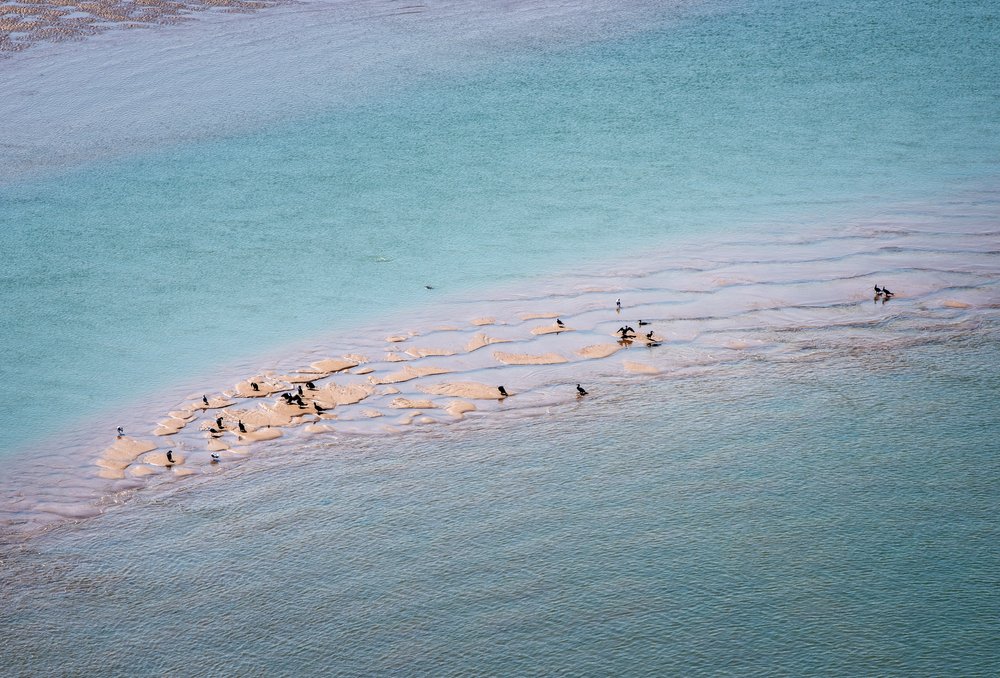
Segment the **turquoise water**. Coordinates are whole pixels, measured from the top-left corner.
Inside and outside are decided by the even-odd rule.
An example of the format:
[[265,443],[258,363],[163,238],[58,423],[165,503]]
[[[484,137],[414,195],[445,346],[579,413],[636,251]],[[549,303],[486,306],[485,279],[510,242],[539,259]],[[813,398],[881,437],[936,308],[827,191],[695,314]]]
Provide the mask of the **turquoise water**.
[[[0,174],[0,251],[4,252],[0,378],[11,395],[0,412],[1,626],[4,672],[110,674],[573,675],[995,675],[1000,669],[998,578],[997,251],[1000,162],[1000,29],[991,3],[802,3],[762,1],[635,9],[622,17],[601,5],[576,4],[550,16],[542,3],[512,3],[510,16],[439,5],[411,31],[352,16],[349,41],[336,22],[294,26],[295,12],[231,19],[217,53],[257,46],[246,67],[249,106],[229,133],[210,124],[228,115],[194,97],[182,115],[190,137],[157,119],[129,138],[131,90],[106,105],[106,126],[81,123],[62,154],[39,141],[36,167]],[[292,436],[186,479],[97,483],[92,463],[117,423],[143,432],[190,394],[213,393],[302,349],[382,351],[384,335],[414,329],[435,342],[448,334],[431,328],[496,313],[513,337],[519,313],[556,310],[581,329],[579,346],[614,332],[597,325],[654,317],[669,346],[661,354],[631,347],[624,356],[660,368],[640,375],[616,362],[508,369],[503,380],[520,394],[449,427],[417,427],[410,435],[343,432],[328,438]],[[164,60],[159,84],[171,92],[200,73],[197,56]],[[13,124],[7,167],[22,166],[36,130]],[[144,46],[106,33],[96,45],[118,60]],[[489,384],[496,373],[473,355],[461,368]],[[888,306],[868,297],[873,281],[901,292]],[[240,64],[218,100],[240,99]],[[481,41],[448,41],[488,18]],[[573,401],[563,387],[582,379],[593,397]],[[623,319],[607,310],[616,295],[630,305]]]
[[5,319],[2,378],[11,393],[45,392],[49,404],[41,413],[28,397],[9,403],[0,420],[0,446],[8,452],[39,434],[118,407],[176,381],[177,375],[209,375],[221,365],[311,334],[385,317],[428,300],[425,283],[439,295],[532,278],[532,274],[662,244],[678,234],[729,233],[870,213],[884,204],[996,175],[999,155],[996,28],[981,5],[948,6],[847,4],[821,8],[779,3],[758,3],[641,27],[625,37],[569,48],[509,53],[497,48],[481,71],[377,91],[372,100],[243,136],[200,142],[2,187]]

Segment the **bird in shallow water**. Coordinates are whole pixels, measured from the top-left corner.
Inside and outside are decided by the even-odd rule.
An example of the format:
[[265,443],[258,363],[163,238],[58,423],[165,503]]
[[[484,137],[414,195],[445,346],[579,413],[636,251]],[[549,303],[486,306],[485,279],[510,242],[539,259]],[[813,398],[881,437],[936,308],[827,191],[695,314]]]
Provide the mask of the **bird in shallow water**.
[[652,323],[644,321],[640,319],[638,322],[639,326],[644,326],[649,325]]
[[202,402],[203,400],[204,405],[208,406],[209,404],[209,400],[208,402],[207,396],[203,395]]
[[882,294],[883,290],[876,284],[874,287],[875,295],[878,296]]
[[220,458],[220,456],[216,453],[212,453],[211,456],[211,463],[215,464],[219,462]]
[[429,290],[435,289],[434,288],[434,287],[429,285],[425,285],[424,287]]
[[499,392],[502,397],[506,397],[509,395],[508,394],[504,386],[501,385],[497,387],[497,388]]
[[588,392],[579,384],[577,384],[576,387],[577,391],[580,396],[584,396],[588,395]]
[[884,286],[882,289],[882,294],[887,298],[894,296],[894,293],[893,293],[886,288]]

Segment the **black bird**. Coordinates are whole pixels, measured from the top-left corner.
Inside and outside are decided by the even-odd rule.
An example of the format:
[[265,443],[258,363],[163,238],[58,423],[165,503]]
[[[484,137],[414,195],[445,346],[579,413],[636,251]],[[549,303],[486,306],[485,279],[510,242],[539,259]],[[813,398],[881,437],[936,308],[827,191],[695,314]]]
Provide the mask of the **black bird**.
[[650,347],[658,347],[662,345],[662,343],[660,342],[651,342],[651,343],[647,345]]
[[124,431],[123,427],[119,426],[118,428],[117,426],[117,433],[118,437],[120,437],[124,435]]
[[174,459],[172,454],[172,450],[168,450],[166,454],[166,458],[169,463],[172,464],[174,463]]
[[880,295],[884,292],[883,291],[877,284],[874,287],[874,289],[876,296]]
[[203,398],[202,398],[204,405],[208,406],[209,404],[209,400],[208,402],[207,396],[203,395]]
[[556,321],[556,325],[561,328],[564,327],[564,323],[559,319],[557,317]]
[[580,384],[576,384],[576,388],[580,396],[584,396],[588,395],[588,393]]
[[286,402],[287,403],[291,403],[294,399],[292,395],[288,393],[282,393],[281,396]]
[[240,432],[243,433],[247,433],[246,428],[242,421],[238,421],[238,427]]
[[894,293],[893,293],[886,288],[884,286],[882,289],[882,293],[887,297],[889,297],[894,296]]
[[297,385],[297,394],[298,396],[302,396],[303,394],[303,390],[300,384],[298,387]]
[[220,431],[215,428],[211,427],[208,430],[213,434],[218,434],[219,432]]
[[322,412],[326,409],[319,405],[315,402],[313,402],[314,409],[318,412]]
[[211,463],[218,463],[220,456],[216,453],[212,453],[211,456]]
[[640,319],[638,322],[639,326],[643,326],[650,325],[651,323],[643,321]]
[[509,395],[508,394],[504,386],[501,385],[497,387],[497,388],[499,392],[502,397],[506,397]]
[[654,331],[650,331],[645,335],[647,339],[648,340],[652,341],[653,337]]
[[315,390],[316,388],[314,382],[310,381],[306,383],[307,388],[310,390]]
[[635,334],[635,330],[629,326],[625,326],[625,328],[624,328],[626,333],[630,333],[634,335]]
[[425,288],[429,290],[435,289],[434,288],[434,287],[429,285],[425,285]]
[[224,428],[223,427],[223,419],[221,416],[216,419],[217,427],[220,429]]
[[251,382],[251,386],[252,390],[256,392],[260,390],[259,385],[255,382]]

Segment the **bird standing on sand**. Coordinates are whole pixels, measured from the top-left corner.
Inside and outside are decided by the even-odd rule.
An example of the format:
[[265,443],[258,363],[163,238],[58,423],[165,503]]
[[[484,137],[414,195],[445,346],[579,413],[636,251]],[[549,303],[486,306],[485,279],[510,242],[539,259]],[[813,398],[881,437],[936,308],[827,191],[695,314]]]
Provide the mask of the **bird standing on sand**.
[[123,427],[119,426],[117,428],[117,435],[118,437],[122,437],[124,435],[124,431]]
[[588,392],[579,384],[577,384],[576,387],[577,391],[580,396],[584,396],[588,395]]
[[302,396],[303,394],[303,390],[301,385],[297,386],[297,394],[298,396]]
[[247,431],[245,426],[241,420],[239,420],[238,423],[238,427],[240,432],[242,433],[246,433]]
[[314,382],[310,381],[306,383],[307,388],[310,390],[315,390],[316,388]]
[[893,293],[883,286],[882,291],[883,294],[886,298],[894,296],[894,293]]
[[223,429],[223,419],[220,415],[216,420],[217,427],[220,429]]
[[653,337],[654,331],[650,331],[645,335],[647,340],[653,341]]
[[172,454],[172,450],[168,450],[166,454],[166,458],[169,463],[172,464],[174,463],[174,459]]
[[202,402],[203,400],[204,405],[208,406],[209,404],[209,400],[208,402],[207,396],[203,395]]
[[876,284],[874,287],[875,295],[878,296],[882,294],[883,290]]
[[561,320],[557,318],[555,322],[558,327],[563,328],[564,326],[564,324]]
[[319,413],[325,411],[325,408],[321,407],[319,404],[314,401],[313,404],[315,410]]
[[251,382],[251,387],[253,391],[257,392],[260,390],[257,382]]
[[508,394],[504,386],[500,384],[497,388],[500,394],[504,398],[508,396]]

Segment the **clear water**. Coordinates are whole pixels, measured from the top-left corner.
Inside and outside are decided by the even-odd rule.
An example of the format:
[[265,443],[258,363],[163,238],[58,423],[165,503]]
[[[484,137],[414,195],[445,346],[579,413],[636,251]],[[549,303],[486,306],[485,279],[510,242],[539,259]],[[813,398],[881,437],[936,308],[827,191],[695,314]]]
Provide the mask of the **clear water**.
[[[762,1],[666,7],[515,3],[484,11],[439,4],[407,25],[368,16],[368,6],[310,4],[150,33],[144,42],[110,32],[73,53],[66,46],[0,63],[12,140],[1,152],[2,380],[10,395],[0,416],[0,518],[32,527],[68,498],[96,507],[97,518],[45,524],[45,534],[7,539],[0,568],[1,667],[12,674],[80,673],[589,674],[995,675],[1000,669],[997,539],[997,296],[1000,30],[991,3],[801,3]],[[671,351],[640,358],[660,366],[658,376],[622,372],[622,361],[507,371],[527,391],[507,409],[491,405],[458,426],[421,428],[409,435],[297,436],[182,482],[95,485],[91,461],[118,422],[143,431],[188,394],[216,391],[297,351],[374,349],[385,334],[415,328],[439,342],[434,326],[556,308],[573,323],[607,323],[601,307],[617,295],[668,326]],[[866,297],[874,276],[904,293],[888,307]],[[582,372],[595,397],[579,402],[561,394]],[[75,73],[91,83],[66,121]],[[181,37],[212,52],[170,49]],[[496,369],[463,357],[468,375]],[[604,330],[596,326],[571,341],[595,342]]]

